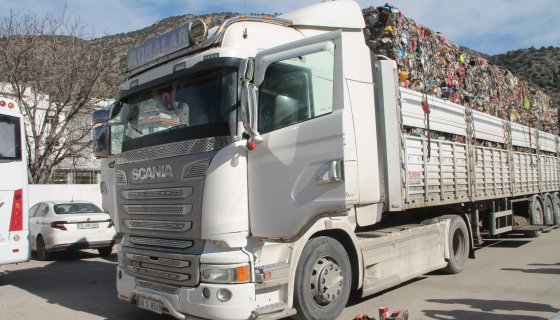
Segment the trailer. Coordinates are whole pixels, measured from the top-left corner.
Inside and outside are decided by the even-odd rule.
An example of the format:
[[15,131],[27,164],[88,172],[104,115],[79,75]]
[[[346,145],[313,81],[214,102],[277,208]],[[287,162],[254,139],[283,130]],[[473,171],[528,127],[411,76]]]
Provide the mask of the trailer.
[[462,272],[484,234],[490,238],[508,232],[524,231],[534,236],[558,223],[559,196],[558,137],[399,87],[395,62],[371,53],[364,40],[364,21],[358,4],[352,1],[328,1],[276,17],[262,16],[236,16],[209,30],[202,21],[195,21],[130,50],[118,101],[94,114],[96,156],[110,159],[105,169],[107,201],[123,241],[118,246],[117,291],[120,299],[154,312],[170,314],[178,319],[275,319],[294,315],[303,319],[336,319],[343,310],[353,289],[367,296],[439,268],[450,273]]

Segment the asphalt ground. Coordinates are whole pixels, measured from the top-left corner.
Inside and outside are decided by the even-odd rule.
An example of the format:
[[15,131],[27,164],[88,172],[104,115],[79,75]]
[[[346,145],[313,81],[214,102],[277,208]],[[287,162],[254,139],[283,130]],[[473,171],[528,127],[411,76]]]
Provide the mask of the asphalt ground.
[[[378,318],[378,307],[388,307],[391,312],[400,309],[408,310],[410,320],[426,319],[459,320],[473,319],[482,320],[515,319],[526,320],[549,319],[560,312],[560,230],[553,230],[536,238],[527,238],[515,235],[487,241],[485,245],[476,251],[476,259],[468,261],[465,271],[454,276],[436,272],[423,276],[391,289],[366,298],[352,297],[340,318],[351,320],[358,314],[369,314]],[[116,253],[107,258],[100,258],[95,250],[86,250],[75,253],[59,253],[54,255],[52,261],[42,262],[35,259],[21,264],[0,267],[0,320],[21,320],[32,319],[55,320],[65,319],[156,320],[171,319],[171,317],[142,310],[117,299],[115,285]]]

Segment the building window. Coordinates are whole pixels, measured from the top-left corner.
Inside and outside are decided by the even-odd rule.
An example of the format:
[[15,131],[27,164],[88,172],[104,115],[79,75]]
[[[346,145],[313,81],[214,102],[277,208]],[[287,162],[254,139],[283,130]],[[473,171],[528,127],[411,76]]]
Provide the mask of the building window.
[[73,183],[76,184],[96,184],[98,183],[97,179],[98,175],[98,170],[79,170],[73,172]]
[[47,115],[45,121],[48,124],[52,127],[53,125],[54,127],[55,121],[56,121],[55,116],[49,115]]
[[51,184],[95,184],[99,183],[100,179],[100,170],[76,170],[62,169],[58,169],[53,171],[51,178]]
[[67,184],[67,182],[68,170],[64,170],[56,169],[58,170],[54,170],[52,174],[51,181],[52,184]]

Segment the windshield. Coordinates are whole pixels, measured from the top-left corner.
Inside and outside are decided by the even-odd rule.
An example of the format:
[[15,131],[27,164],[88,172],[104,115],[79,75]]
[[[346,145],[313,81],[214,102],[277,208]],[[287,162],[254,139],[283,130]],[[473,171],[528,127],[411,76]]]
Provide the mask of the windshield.
[[19,118],[5,115],[0,115],[0,160],[21,160],[21,148],[20,125]]
[[193,139],[228,135],[234,135],[237,121],[237,74],[234,68],[221,68],[178,80],[174,82],[138,93],[129,97],[121,112],[121,118],[124,128],[122,143],[122,151],[171,142]]
[[67,203],[63,204],[57,204],[53,206],[53,208],[56,214],[73,214],[94,213],[102,213],[103,211],[98,207],[93,204],[89,203]]

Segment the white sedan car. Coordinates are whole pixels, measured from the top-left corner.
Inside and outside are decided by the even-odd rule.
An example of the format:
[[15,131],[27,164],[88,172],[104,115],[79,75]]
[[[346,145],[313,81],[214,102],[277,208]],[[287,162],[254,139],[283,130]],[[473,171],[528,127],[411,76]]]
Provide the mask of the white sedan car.
[[30,220],[31,244],[32,250],[37,251],[38,260],[49,260],[50,252],[77,249],[97,248],[101,257],[110,255],[116,240],[116,232],[109,215],[92,203],[85,201],[47,201],[35,204],[30,210]]

